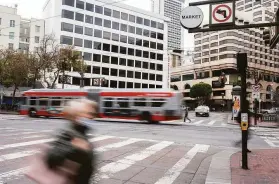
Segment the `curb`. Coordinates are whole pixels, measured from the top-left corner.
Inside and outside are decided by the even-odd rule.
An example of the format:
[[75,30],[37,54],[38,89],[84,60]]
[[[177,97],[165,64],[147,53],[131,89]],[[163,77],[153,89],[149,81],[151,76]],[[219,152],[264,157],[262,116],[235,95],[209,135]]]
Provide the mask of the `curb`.
[[[252,125],[249,127],[257,127],[262,128],[260,127],[265,128],[279,128],[279,127],[273,126],[257,125]],[[240,124],[228,123],[227,124],[235,125],[239,125]]]
[[205,184],[231,184],[232,177],[231,176],[231,156],[240,151],[234,150],[224,150],[214,155],[212,158],[208,172],[206,179]]

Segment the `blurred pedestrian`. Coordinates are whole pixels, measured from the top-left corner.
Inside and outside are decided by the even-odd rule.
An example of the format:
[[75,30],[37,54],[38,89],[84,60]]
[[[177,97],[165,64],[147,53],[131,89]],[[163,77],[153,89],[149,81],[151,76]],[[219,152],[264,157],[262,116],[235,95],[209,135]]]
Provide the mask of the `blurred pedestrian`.
[[188,116],[189,112],[187,111],[189,111],[187,106],[185,106],[185,111],[184,122],[186,122],[186,120],[190,120],[188,121],[191,122],[191,120]]
[[[80,99],[78,100],[70,101],[64,109],[64,115],[67,120],[69,120],[68,126],[60,131],[55,141],[51,143],[50,148],[46,152],[44,157],[46,164],[50,171],[56,171],[61,168],[68,171],[75,171],[68,179],[67,183],[76,184],[89,184],[91,176],[94,172],[95,160],[93,152],[93,147],[89,141],[87,135],[87,133],[90,129],[88,125],[88,120],[92,119],[96,116],[97,112],[97,103],[84,99]],[[64,180],[60,180],[60,183],[54,179],[55,177],[43,180],[38,177],[42,176],[36,176],[36,170],[33,169],[33,174],[30,178],[36,181],[41,184],[61,183],[66,184]],[[55,174],[48,174],[44,174],[51,176]],[[38,172],[39,172],[40,168],[37,168]],[[56,176],[57,180],[60,178]]]

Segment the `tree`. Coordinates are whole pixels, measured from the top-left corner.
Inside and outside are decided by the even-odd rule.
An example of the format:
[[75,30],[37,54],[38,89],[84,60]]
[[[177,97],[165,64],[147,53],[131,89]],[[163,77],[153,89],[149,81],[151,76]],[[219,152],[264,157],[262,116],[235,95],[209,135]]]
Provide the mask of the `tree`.
[[1,67],[1,77],[0,75],[1,80],[0,82],[6,87],[13,87],[13,105],[14,103],[14,99],[16,91],[21,85],[26,84],[26,83],[29,79],[29,72],[28,55],[12,50],[3,50],[0,52],[0,56],[1,60],[0,59]]
[[36,59],[33,68],[33,75],[34,79],[43,78],[43,81],[47,84],[47,88],[51,88],[51,89],[55,88],[55,85],[61,75],[63,76],[62,78],[63,86],[65,81],[65,72],[70,71],[72,67],[75,71],[84,71],[83,60],[79,52],[75,51],[73,46],[63,46],[58,43],[53,34],[51,35],[45,35],[41,42],[40,46],[34,54]]
[[199,101],[199,105],[201,105],[208,99],[209,99],[212,92],[212,88],[211,85],[204,83],[200,82],[202,83],[200,83],[193,85],[191,89],[190,90],[190,96],[191,98],[195,98]]

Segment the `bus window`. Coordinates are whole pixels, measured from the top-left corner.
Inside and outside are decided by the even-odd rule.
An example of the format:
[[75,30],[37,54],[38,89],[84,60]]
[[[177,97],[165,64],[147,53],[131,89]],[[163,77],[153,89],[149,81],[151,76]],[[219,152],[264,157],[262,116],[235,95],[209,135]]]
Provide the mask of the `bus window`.
[[51,106],[60,106],[61,104],[61,98],[59,97],[53,97],[51,102]]
[[30,100],[30,105],[34,105],[32,106],[36,105],[37,97],[31,97]]
[[113,102],[109,99],[104,99],[103,102],[103,106],[106,107],[113,107]]
[[154,107],[160,107],[167,101],[164,99],[152,99],[151,106]]
[[48,104],[48,98],[45,98],[43,97],[39,99],[39,105],[42,106],[47,106]]
[[134,99],[134,106],[146,106],[146,99],[142,98],[138,98],[140,99]]
[[121,107],[119,108],[129,108],[129,99],[123,98],[118,98],[116,103]]

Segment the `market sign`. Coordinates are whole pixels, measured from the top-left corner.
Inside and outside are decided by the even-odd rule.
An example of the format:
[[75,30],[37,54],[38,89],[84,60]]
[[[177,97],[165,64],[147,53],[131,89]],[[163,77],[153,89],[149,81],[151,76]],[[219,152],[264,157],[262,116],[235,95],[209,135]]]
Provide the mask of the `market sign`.
[[181,25],[186,29],[191,29],[199,27],[203,21],[203,17],[204,18],[202,10],[198,7],[193,6],[189,6],[182,10],[180,18]]

